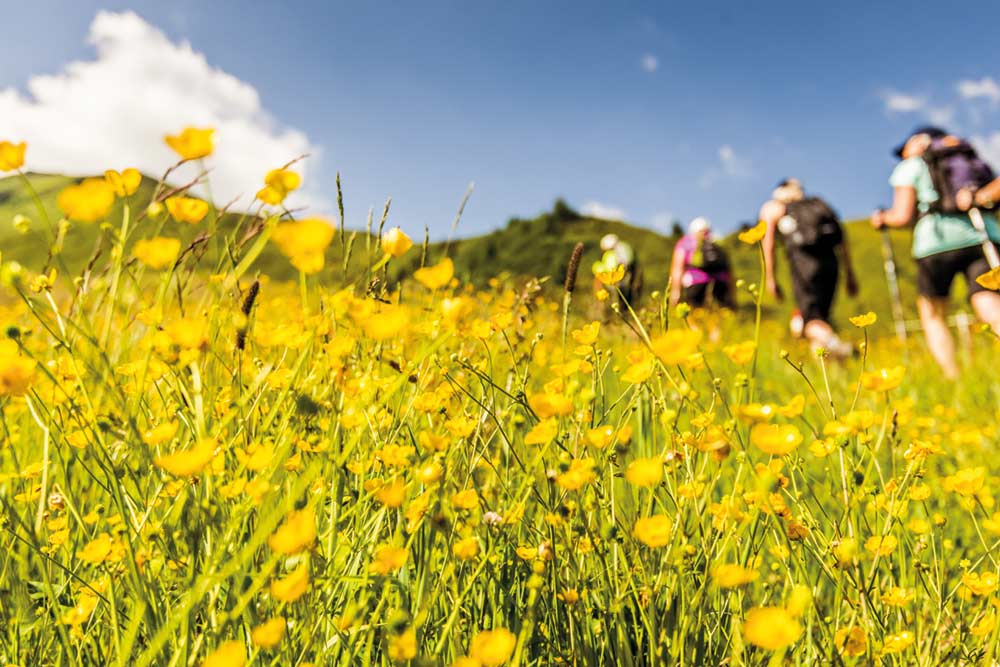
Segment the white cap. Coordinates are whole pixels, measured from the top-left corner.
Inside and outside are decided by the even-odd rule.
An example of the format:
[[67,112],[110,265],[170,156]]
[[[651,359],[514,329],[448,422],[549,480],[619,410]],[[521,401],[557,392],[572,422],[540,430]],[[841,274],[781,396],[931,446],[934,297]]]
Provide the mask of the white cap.
[[600,246],[603,251],[608,251],[614,248],[617,244],[619,240],[616,234],[607,234],[601,238]]
[[691,221],[688,228],[689,233],[693,235],[711,229],[711,223],[707,218],[699,216]]

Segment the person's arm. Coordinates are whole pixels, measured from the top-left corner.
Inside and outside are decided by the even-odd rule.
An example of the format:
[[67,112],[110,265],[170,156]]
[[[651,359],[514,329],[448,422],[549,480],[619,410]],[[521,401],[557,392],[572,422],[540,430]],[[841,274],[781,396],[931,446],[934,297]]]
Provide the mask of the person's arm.
[[764,204],[760,212],[760,219],[765,222],[766,226],[765,236],[762,240],[762,247],[764,256],[765,280],[765,286],[768,292],[776,299],[782,299],[781,291],[777,284],[775,276],[775,247],[777,222],[786,212],[785,205],[773,199]]
[[976,191],[974,199],[977,206],[988,208],[992,208],[996,203],[1000,202],[1000,178],[998,178]]
[[883,227],[904,227],[910,225],[914,220],[917,210],[917,201],[915,188],[911,186],[896,186],[894,190],[893,206],[889,209],[883,210],[876,210],[871,217],[871,223],[874,228],[879,229]]
[[685,266],[684,256],[685,254],[681,247],[681,243],[679,240],[674,248],[671,265],[670,278],[670,283],[671,287],[670,300],[671,306],[675,306],[680,300],[681,296],[682,282]]

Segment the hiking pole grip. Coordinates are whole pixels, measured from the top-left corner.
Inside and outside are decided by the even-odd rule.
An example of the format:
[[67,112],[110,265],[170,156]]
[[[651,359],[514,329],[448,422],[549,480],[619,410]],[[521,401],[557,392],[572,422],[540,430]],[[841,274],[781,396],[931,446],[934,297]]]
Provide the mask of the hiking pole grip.
[[892,311],[896,334],[900,341],[905,342],[907,337],[901,297],[896,269],[895,258],[888,229],[883,226],[880,230],[881,236],[881,244],[884,262],[883,264],[891,299]]
[[984,254],[991,269],[1000,267],[1000,254],[990,238],[986,228],[985,221],[979,209],[974,207],[969,210],[969,215],[973,225],[982,237],[982,246]]

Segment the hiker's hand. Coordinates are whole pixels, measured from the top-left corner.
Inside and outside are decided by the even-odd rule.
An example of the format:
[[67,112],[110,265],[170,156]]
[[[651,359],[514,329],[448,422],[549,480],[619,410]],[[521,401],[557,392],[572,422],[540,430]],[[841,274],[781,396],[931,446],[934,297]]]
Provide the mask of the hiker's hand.
[[849,271],[846,276],[846,288],[848,296],[852,298],[856,297],[859,291],[859,287],[855,276],[853,271]]
[[972,207],[974,202],[974,193],[968,188],[963,188],[956,193],[955,198],[955,202],[959,210],[966,211]]
[[881,229],[885,226],[885,222],[884,218],[885,214],[883,210],[877,208],[871,215],[871,224],[874,229]]

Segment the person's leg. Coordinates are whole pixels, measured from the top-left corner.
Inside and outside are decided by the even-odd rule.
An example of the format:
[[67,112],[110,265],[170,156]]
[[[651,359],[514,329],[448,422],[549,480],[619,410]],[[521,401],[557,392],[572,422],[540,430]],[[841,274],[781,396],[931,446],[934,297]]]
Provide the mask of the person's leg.
[[970,298],[973,309],[977,317],[983,322],[990,325],[996,334],[1000,334],[1000,293],[985,290],[974,293]]
[[947,297],[931,297],[922,295],[918,297],[918,311],[927,344],[933,357],[937,362],[943,373],[949,379],[956,379],[959,373],[955,355],[955,345],[947,324],[946,318],[948,301]]
[[981,249],[977,248],[971,259],[969,265],[964,271],[970,297],[970,302],[977,317],[983,322],[990,325],[994,332],[1000,334],[1000,293],[986,289],[976,281],[977,277],[989,271],[990,267]]

